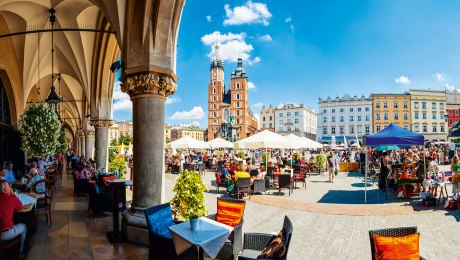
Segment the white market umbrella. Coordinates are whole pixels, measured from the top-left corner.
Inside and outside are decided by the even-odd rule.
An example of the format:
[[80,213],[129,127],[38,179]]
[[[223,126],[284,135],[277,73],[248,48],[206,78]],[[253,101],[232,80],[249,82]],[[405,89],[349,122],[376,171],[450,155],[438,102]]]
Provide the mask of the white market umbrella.
[[243,139],[235,143],[235,148],[244,149],[254,149],[269,148],[290,149],[294,149],[293,145],[281,135],[274,133],[268,130],[267,129],[252,136]]
[[207,142],[209,148],[233,148],[234,146],[234,144],[233,143],[223,139],[219,137]]
[[308,148],[315,149],[323,148],[323,144],[320,143],[305,137],[301,137],[299,138],[310,145]]
[[193,138],[189,136],[185,136],[181,138],[171,142],[166,145],[167,148],[178,149],[207,149],[208,145],[203,141],[198,140]]
[[293,147],[293,149],[297,149],[306,148],[310,149],[315,148],[313,143],[310,142],[309,143],[307,138],[302,138],[297,136],[293,134],[290,134],[290,135],[283,137],[290,142]]

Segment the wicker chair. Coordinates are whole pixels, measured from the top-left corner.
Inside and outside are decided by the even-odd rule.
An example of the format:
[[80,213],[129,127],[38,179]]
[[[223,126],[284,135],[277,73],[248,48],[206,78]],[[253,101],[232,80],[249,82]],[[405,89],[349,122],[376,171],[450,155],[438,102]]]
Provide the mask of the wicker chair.
[[[244,241],[242,254],[237,258],[240,260],[250,260],[257,259],[263,249],[265,249],[276,236],[276,235],[267,234],[263,233],[244,233]],[[282,230],[286,237],[286,250],[284,256],[277,259],[282,260],[287,259],[288,252],[293,230],[293,225],[289,218],[285,216]]]
[[264,179],[255,179],[253,183],[253,194],[260,193],[265,193],[266,191],[266,180]]
[[[243,227],[244,221],[242,217],[240,223],[233,228],[233,232],[230,235],[222,248],[217,255],[215,259],[231,259],[236,260],[243,247]],[[221,197],[216,200],[220,200],[233,203],[241,203],[246,204],[246,201],[229,198]],[[216,220],[216,214],[213,214],[206,217],[210,219]]]
[[[375,260],[375,254],[374,235],[384,236],[387,237],[400,237],[418,233],[417,232],[417,227],[400,227],[398,228],[391,228],[375,230],[371,230],[370,229],[369,234],[371,249],[372,259]],[[420,259],[424,259],[422,256]]]
[[170,207],[170,203],[166,203],[145,209],[145,213],[149,235],[149,259],[151,260],[156,259],[161,260],[178,259],[176,260],[196,259],[198,252],[196,247],[192,246],[179,256],[176,253],[174,245],[172,239],[161,237],[155,234],[153,231],[149,216],[150,216],[161,210],[165,208]]
[[240,194],[241,193],[248,193],[249,199],[250,199],[251,186],[250,183],[250,178],[238,178],[237,185],[237,197],[239,200]]
[[[19,258],[21,241],[21,236],[19,235],[13,239],[9,240],[2,240],[0,235],[0,259],[3,259],[8,258],[11,256],[16,257],[14,258]],[[3,218],[0,214],[0,230],[4,229],[3,224],[4,226]],[[14,253],[12,252],[14,249]]]

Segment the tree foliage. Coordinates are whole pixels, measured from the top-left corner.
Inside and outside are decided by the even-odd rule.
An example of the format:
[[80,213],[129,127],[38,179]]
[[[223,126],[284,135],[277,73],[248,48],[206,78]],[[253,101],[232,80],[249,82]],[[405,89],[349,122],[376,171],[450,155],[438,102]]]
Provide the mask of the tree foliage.
[[121,157],[115,157],[109,164],[109,171],[110,173],[114,173],[117,170],[119,173],[119,178],[121,179],[125,179],[128,172],[128,169],[127,164],[123,158]]

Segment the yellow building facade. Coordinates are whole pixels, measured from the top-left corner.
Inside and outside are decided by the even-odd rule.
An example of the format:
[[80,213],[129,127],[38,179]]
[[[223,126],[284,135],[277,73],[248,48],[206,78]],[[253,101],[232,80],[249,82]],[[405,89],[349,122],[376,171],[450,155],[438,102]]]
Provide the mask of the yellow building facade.
[[388,124],[393,123],[408,130],[411,130],[411,97],[408,93],[406,94],[372,94],[373,104],[373,131],[377,132],[385,128]]

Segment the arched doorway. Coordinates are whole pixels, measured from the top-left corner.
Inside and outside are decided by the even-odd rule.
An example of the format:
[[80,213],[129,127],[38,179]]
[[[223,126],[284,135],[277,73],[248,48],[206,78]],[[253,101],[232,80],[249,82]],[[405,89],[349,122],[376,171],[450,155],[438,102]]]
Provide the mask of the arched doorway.
[[20,141],[19,132],[14,130],[12,124],[12,120],[10,110],[10,106],[6,91],[5,86],[1,78],[0,79],[0,161],[3,167],[6,161],[13,161],[16,166],[22,165],[23,159],[23,155],[20,149]]

